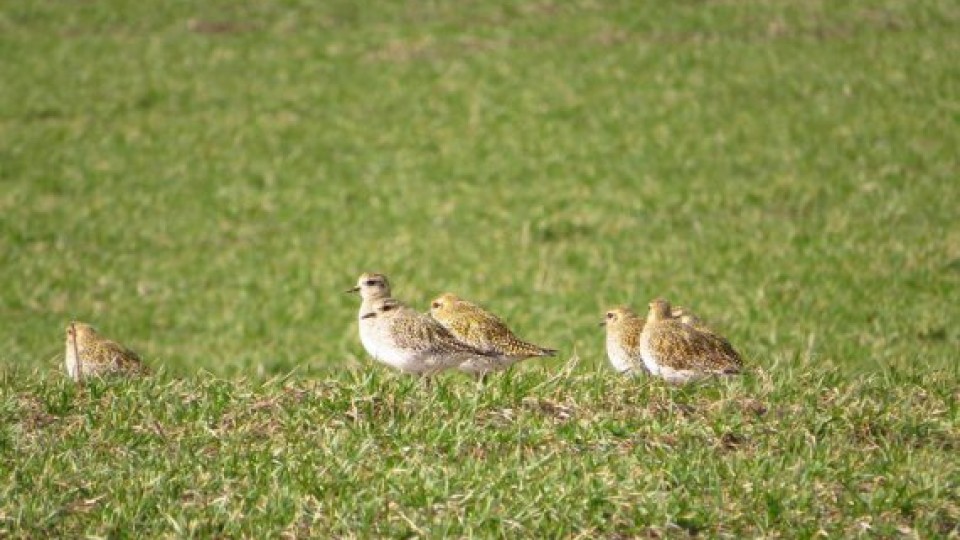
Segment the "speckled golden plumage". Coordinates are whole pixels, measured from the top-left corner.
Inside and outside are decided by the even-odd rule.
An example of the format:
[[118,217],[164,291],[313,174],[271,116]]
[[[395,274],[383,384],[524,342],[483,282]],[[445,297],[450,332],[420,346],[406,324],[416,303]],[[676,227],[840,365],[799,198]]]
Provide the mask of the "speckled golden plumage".
[[742,361],[739,354],[725,338],[711,331],[705,331],[674,318],[669,301],[658,299],[650,303],[650,309],[641,337],[640,344],[641,356],[646,367],[650,373],[675,383],[683,383],[704,378],[710,375],[739,373]]
[[[642,361],[640,347],[640,339],[647,320],[627,306],[618,306],[607,311],[602,326],[606,326],[607,332],[606,344],[608,359],[615,370],[621,373],[635,373],[648,372]],[[669,317],[703,331],[711,331],[696,315],[686,308],[676,306],[671,309]]]
[[431,302],[430,315],[459,340],[488,354],[499,356],[502,360],[497,368],[503,369],[516,362],[526,358],[554,356],[557,350],[541,347],[518,338],[499,317],[479,306],[450,293],[444,293]]
[[646,371],[640,355],[640,338],[646,321],[639,316],[631,309],[625,306],[620,306],[611,309],[606,312],[604,320],[601,324],[606,327],[606,344],[608,359],[615,370],[620,373],[640,373]]
[[68,375],[75,380],[79,380],[92,376],[102,376],[110,374],[127,375],[140,375],[150,373],[136,353],[116,342],[102,337],[91,325],[80,322],[71,322],[66,329],[66,344],[65,362]]
[[365,349],[377,360],[408,373],[430,374],[456,367],[467,361],[492,363],[495,358],[459,341],[442,326],[430,317],[420,313],[395,299],[388,297],[364,300],[360,313],[360,330],[361,340]]
[[395,315],[390,318],[390,330],[399,346],[417,351],[432,350],[443,353],[450,352],[461,352],[473,354],[478,352],[476,349],[460,341],[442,326],[419,312],[392,299],[385,299],[381,304],[380,310],[395,309]]

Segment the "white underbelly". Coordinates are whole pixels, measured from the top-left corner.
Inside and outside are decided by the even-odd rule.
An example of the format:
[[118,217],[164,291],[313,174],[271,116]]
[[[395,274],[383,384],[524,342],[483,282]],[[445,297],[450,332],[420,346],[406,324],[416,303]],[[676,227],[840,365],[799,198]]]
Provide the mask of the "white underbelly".
[[649,339],[646,337],[642,337],[640,345],[640,352],[643,363],[649,373],[655,376],[661,376],[660,370],[660,366],[655,355],[654,354],[649,345]]
[[408,373],[421,373],[429,371],[429,367],[410,352],[399,348],[389,338],[385,338],[381,332],[376,332],[372,329],[367,329],[361,324],[360,333],[361,341],[366,351],[377,361]]
[[607,343],[607,351],[608,359],[613,369],[619,373],[623,373],[631,370],[633,367],[631,360],[624,349],[615,343]]
[[78,380],[77,368],[77,364],[75,351],[71,344],[68,343],[66,347],[65,362],[65,366],[69,377],[74,380]]
[[700,371],[692,370],[676,370],[665,366],[661,366],[660,371],[660,376],[669,383],[676,384],[683,384],[698,381],[707,377],[709,374]]

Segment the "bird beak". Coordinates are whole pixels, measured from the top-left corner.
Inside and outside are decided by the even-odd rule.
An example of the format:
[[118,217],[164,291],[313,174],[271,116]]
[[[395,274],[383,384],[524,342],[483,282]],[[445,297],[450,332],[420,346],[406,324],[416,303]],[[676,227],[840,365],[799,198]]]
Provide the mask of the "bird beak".
[[607,325],[606,321],[601,321],[598,325],[599,327],[603,327]]
[[355,293],[360,291],[360,287],[359,286],[355,286],[355,287],[348,289],[343,292],[347,293]]
[[374,312],[369,312],[371,313],[367,313],[361,316],[361,319],[366,319],[375,317],[376,313]]

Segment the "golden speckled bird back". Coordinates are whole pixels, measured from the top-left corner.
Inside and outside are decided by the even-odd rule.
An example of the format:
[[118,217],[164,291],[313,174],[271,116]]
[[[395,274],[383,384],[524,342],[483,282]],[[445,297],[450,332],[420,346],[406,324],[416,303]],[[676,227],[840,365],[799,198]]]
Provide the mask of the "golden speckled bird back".
[[522,358],[552,356],[556,354],[555,350],[538,346],[518,338],[499,317],[476,304],[462,299],[451,293],[445,293],[432,301],[430,315],[461,341],[486,352],[507,357]]
[[682,383],[694,381],[710,375],[739,373],[742,366],[742,358],[725,338],[710,331],[705,331],[674,318],[669,301],[658,299],[650,303],[650,309],[642,335],[640,344],[642,361],[650,373],[675,383]]

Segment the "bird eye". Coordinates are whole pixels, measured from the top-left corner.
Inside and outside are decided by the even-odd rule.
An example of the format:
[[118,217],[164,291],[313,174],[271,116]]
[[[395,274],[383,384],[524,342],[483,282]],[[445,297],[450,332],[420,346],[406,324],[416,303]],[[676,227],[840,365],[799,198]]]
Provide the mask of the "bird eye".
[[611,320],[615,317],[614,313],[610,312],[609,311],[606,315],[606,318]]
[[441,303],[439,302],[434,302],[433,301],[432,306],[434,309],[438,309],[441,307]]
[[393,306],[388,304],[389,305],[385,305],[382,307],[382,311],[389,311],[393,309]]
[[373,286],[377,284],[378,283],[374,280],[368,280],[364,282],[365,287],[366,286]]

